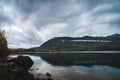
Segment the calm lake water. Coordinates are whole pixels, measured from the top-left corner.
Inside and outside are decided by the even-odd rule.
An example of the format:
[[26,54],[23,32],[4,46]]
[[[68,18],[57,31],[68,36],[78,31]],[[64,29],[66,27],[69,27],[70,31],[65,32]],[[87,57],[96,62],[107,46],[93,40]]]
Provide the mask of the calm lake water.
[[[30,73],[34,74],[35,77],[39,77],[39,73],[40,73],[44,74],[48,72],[52,75],[54,80],[120,80],[120,68],[113,67],[109,66],[97,65],[93,65],[89,67],[78,65],[72,65],[66,66],[58,65],[54,65],[44,60],[43,59],[40,55],[36,54],[27,54],[25,55],[24,53],[24,56],[30,56],[34,62],[34,64],[29,71]],[[11,57],[15,57],[19,55],[10,55]],[[61,58],[60,60],[62,60]]]

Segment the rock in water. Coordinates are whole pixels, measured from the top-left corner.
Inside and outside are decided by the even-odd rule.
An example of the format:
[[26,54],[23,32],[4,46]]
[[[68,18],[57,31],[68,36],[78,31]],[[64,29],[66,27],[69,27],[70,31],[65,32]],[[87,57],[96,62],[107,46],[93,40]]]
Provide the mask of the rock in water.
[[51,77],[52,77],[50,73],[49,74],[47,71],[46,76]]
[[37,75],[35,80],[53,80],[53,78],[51,74],[47,72],[46,74],[42,74],[40,73]]
[[19,56],[15,58],[14,58],[11,60],[10,61],[14,62],[16,64],[20,67],[28,71],[34,63],[30,57],[28,56]]
[[34,76],[24,69],[18,66],[14,63],[9,63],[11,62],[7,63],[1,63],[0,66],[0,80],[34,80]]

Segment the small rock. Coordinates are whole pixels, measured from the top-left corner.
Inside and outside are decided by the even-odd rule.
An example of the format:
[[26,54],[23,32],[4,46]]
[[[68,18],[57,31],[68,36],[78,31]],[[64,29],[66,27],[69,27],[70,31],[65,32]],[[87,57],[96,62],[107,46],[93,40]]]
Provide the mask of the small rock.
[[40,73],[38,74],[36,79],[34,80],[53,80],[51,74],[47,72],[46,74],[42,74]]
[[51,77],[52,77],[50,73],[49,74],[47,71],[46,76]]

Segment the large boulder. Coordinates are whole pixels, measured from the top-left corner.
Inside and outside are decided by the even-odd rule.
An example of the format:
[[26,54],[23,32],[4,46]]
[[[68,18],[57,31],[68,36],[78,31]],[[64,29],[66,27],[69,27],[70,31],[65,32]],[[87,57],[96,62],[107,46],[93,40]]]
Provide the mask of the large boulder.
[[8,60],[14,62],[16,65],[26,70],[27,72],[29,70],[34,63],[30,57],[28,56],[19,56],[15,58],[11,59],[13,60]]
[[0,80],[34,80],[34,76],[27,71],[22,68],[11,62],[7,63],[0,63]]

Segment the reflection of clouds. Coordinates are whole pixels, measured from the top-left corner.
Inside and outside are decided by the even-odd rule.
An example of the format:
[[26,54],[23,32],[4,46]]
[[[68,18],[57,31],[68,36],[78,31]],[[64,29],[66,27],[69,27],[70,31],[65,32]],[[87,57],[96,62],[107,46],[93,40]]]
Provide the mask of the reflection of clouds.
[[80,73],[82,72],[84,75],[85,76],[87,77],[88,76],[91,78],[97,78],[94,80],[119,80],[120,78],[120,69],[115,68],[107,66],[100,66],[96,65],[91,67],[77,66],[72,66],[71,68],[76,71]]
[[120,69],[115,68],[107,66],[96,66],[98,65],[90,67],[78,66],[68,66],[64,67],[60,66],[54,66],[44,61],[39,57],[35,56],[31,56],[31,57],[34,61],[35,63],[32,67],[32,69],[34,69],[33,71],[29,71],[35,75],[35,77],[38,77],[39,72],[40,73],[44,74],[48,72],[53,76],[54,80],[120,80]]

